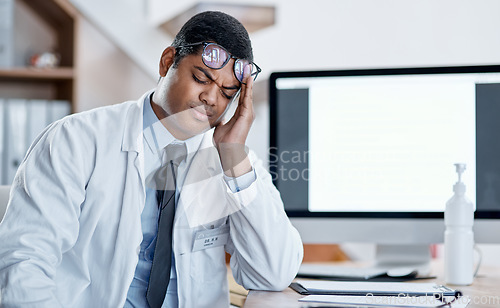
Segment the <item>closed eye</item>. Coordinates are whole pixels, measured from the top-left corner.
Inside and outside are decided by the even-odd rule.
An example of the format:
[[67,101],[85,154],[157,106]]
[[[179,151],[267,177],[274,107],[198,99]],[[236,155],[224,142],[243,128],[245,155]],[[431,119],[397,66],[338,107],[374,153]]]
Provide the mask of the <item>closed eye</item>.
[[207,82],[208,81],[204,81],[200,79],[193,74],[193,76],[192,74],[194,80],[198,83],[202,84],[206,84]]
[[225,92],[221,90],[222,95],[227,99],[229,100],[233,98],[235,96],[233,95],[229,95],[225,93]]

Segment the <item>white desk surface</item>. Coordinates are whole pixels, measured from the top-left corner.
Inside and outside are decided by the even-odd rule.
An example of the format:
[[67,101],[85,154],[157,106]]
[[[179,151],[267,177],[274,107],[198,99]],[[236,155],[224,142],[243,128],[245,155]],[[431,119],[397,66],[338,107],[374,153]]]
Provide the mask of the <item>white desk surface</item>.
[[[471,297],[471,301],[467,308],[487,307],[496,308],[500,307],[500,267],[482,266],[479,271],[478,275],[474,280],[473,284],[469,286],[449,286],[461,291],[465,295]],[[251,291],[250,292],[245,302],[244,308],[264,308],[268,307],[293,308],[300,308],[302,304],[297,301],[304,296],[288,288],[281,292]],[[435,260],[432,264],[432,275],[437,277],[436,279],[426,280],[418,280],[422,282],[435,282],[439,284],[444,284],[443,265],[441,260]]]

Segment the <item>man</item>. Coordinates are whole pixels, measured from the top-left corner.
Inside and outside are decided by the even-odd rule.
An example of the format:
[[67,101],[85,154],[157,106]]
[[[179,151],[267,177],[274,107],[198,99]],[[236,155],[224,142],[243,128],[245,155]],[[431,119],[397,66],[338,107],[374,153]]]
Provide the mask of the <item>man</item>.
[[[160,60],[160,80],[156,89],[137,100],[73,115],[50,125],[31,146],[15,177],[5,218],[0,225],[0,306],[11,307],[225,307],[229,305],[224,251],[232,255],[230,263],[235,280],[248,289],[279,290],[286,288],[294,277],[302,260],[302,245],[298,233],[291,225],[283,210],[283,204],[269,174],[251,151],[248,155],[244,145],[254,117],[252,102],[252,83],[260,69],[253,62],[251,45],[246,31],[236,19],[219,12],[205,12],[195,16],[183,26],[171,46],[165,49]],[[223,118],[233,98],[238,101],[233,117],[224,123]],[[165,197],[167,191],[173,191],[175,198]],[[174,155],[173,148],[188,154]],[[166,183],[158,180],[166,173]]]

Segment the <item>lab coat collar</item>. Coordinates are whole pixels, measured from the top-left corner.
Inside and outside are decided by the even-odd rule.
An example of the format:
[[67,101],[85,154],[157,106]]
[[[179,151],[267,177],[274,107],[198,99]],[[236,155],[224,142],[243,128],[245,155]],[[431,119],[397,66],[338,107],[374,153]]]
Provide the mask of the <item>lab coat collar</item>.
[[143,112],[142,112],[145,99],[148,96],[155,90],[153,89],[144,94],[140,99],[135,102],[135,106],[129,109],[126,117],[125,126],[123,131],[122,144],[122,150],[127,151],[142,152],[143,142],[142,144],[143,136],[142,132],[143,122]]

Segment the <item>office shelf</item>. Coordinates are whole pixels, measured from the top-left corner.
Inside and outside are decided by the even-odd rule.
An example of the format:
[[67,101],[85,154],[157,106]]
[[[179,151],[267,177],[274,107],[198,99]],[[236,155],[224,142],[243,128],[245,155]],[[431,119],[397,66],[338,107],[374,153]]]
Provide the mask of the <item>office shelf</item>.
[[[17,0],[17,6],[30,14],[21,14],[16,16],[22,18],[27,18],[31,14],[36,18],[32,18],[28,23],[31,27],[35,27],[34,20],[41,26],[49,28],[54,41],[53,50],[46,50],[56,52],[60,57],[60,67],[52,68],[19,67],[5,68],[0,68],[0,97],[8,98],[11,97],[21,98],[24,96],[31,98],[66,100],[70,102],[73,110],[76,103],[74,95],[74,87],[76,76],[74,68],[76,29],[76,21],[79,15],[75,9],[68,0],[45,0],[41,1],[27,0]],[[19,26],[25,22],[21,19],[17,19],[14,23],[14,34],[17,30],[16,25]],[[25,29],[20,33],[27,33]],[[23,53],[24,49],[17,52]]]
[[72,67],[67,67],[44,69],[27,67],[27,68],[0,69],[0,80],[5,81],[32,81],[43,80],[47,81],[52,80],[72,80],[74,77],[74,71]]

